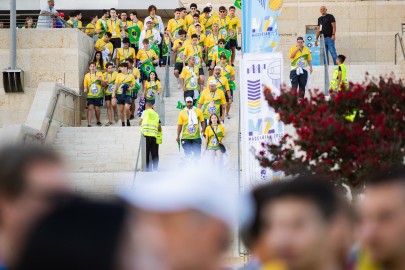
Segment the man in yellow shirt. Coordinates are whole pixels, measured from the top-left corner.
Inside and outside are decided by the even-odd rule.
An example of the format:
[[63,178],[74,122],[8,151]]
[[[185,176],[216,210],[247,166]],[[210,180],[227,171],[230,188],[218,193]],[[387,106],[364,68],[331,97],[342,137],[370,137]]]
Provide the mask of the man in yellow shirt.
[[230,41],[229,32],[230,28],[231,30],[230,19],[227,15],[226,16],[227,10],[224,6],[221,6],[219,9],[219,16],[218,20],[219,26],[219,32],[225,40],[227,42],[225,46],[225,48],[229,50],[230,48],[229,39]]
[[97,126],[102,126],[100,119],[100,108],[103,104],[103,98],[104,94],[102,88],[102,84],[104,83],[103,78],[103,74],[100,72],[96,72],[96,62],[91,62],[89,66],[89,73],[86,74],[84,78],[84,92],[87,93],[87,100],[88,112],[87,110],[88,127],[91,127],[91,123],[93,111],[95,111],[97,122]]
[[212,27],[214,23],[218,23],[218,18],[212,15],[211,14],[211,10],[209,7],[205,7],[202,14],[200,16],[200,21],[203,26],[204,26],[206,32],[205,33],[207,37],[211,32],[212,28]]
[[94,48],[95,46],[96,51],[101,51],[102,53],[103,59],[106,63],[109,62],[112,56],[113,50],[113,46],[111,42],[110,43],[111,36],[112,36],[110,32],[106,32],[104,35],[103,39],[100,39],[96,42]]
[[198,43],[199,40],[197,34],[193,34],[191,37],[191,44],[187,44],[184,50],[183,67],[186,63],[186,61],[190,56],[194,56],[195,58],[195,65],[201,68],[205,67],[205,63],[203,60],[203,49]]
[[112,97],[119,106],[120,108],[120,115],[122,126],[125,126],[125,117],[127,126],[130,126],[130,106],[132,102],[131,95],[132,95],[132,91],[135,86],[135,78],[133,74],[129,74],[128,69],[128,63],[121,63],[119,66],[122,72],[117,75],[113,92]]
[[83,26],[83,24],[81,20],[82,18],[82,12],[80,10],[76,10],[75,12],[76,14],[78,29],[81,29],[79,30],[84,31]]
[[[140,66],[148,60],[152,61],[153,64],[156,65],[159,63],[159,58],[156,53],[156,52],[150,49],[150,46],[149,39],[145,38],[143,41],[143,46],[142,44],[143,49],[140,49],[138,52],[136,57],[138,62],[138,66]],[[142,81],[147,80],[148,74],[145,74],[143,71],[141,74],[141,82],[144,82]]]
[[191,55],[188,59],[188,66],[184,66],[181,75],[180,73],[181,84],[183,89],[184,95],[184,100],[188,97],[192,97],[194,101],[194,106],[199,94],[203,89],[204,75],[203,69],[196,65],[195,64],[195,56]]
[[98,35],[97,37],[95,30],[96,28],[96,24],[98,20],[98,16],[96,15],[92,15],[91,18],[92,18],[91,22],[86,25],[85,33],[95,41],[99,40],[98,39]]
[[201,27],[199,16],[200,15],[196,14],[194,15],[193,16],[193,21],[191,25],[188,28],[187,36],[190,38],[194,33],[195,35],[197,31],[196,28],[197,25],[200,25],[200,31],[204,33],[205,33],[205,29],[202,25]]
[[218,23],[214,23],[212,26],[212,33],[207,36],[205,40],[206,54],[206,61],[208,68],[210,77],[213,73],[213,69],[211,68],[212,64],[213,54],[218,52],[218,43],[220,39],[224,39],[224,38],[219,32],[219,27]]
[[232,6],[229,9],[229,16],[228,16],[230,20],[230,28],[228,34],[230,38],[229,42],[231,51],[232,53],[231,64],[234,65],[235,58],[236,54],[236,49],[238,46],[237,37],[242,33],[241,28],[241,24],[240,20],[235,16],[236,7]]
[[180,18],[181,14],[181,10],[180,8],[176,8],[174,14],[174,19],[170,19],[167,26],[167,32],[173,44],[177,38],[178,40],[179,38],[179,30],[186,30],[185,20],[184,22],[184,20]]
[[201,151],[201,143],[202,145],[201,136],[201,131],[205,129],[205,124],[203,115],[201,109],[194,107],[193,100],[190,96],[185,99],[186,107],[179,113],[178,120],[177,136],[176,140],[179,144],[181,140],[181,143],[186,156],[188,157],[192,156],[196,159],[200,157]]
[[220,64],[221,72],[220,77],[224,76],[227,78],[230,90],[230,98],[228,103],[227,101],[227,105],[226,112],[227,112],[226,117],[227,119],[231,119],[229,113],[234,96],[233,93],[236,89],[235,80],[235,72],[234,68],[230,65],[228,65],[226,57],[223,55],[221,55],[220,60]]
[[175,55],[176,62],[175,65],[174,70],[174,74],[177,79],[178,85],[179,90],[181,86],[180,84],[180,80],[179,76],[183,70],[183,66],[184,52],[186,45],[186,31],[184,30],[180,30],[179,33],[179,39],[176,39],[174,43],[172,48]]
[[225,114],[226,104],[226,100],[224,94],[222,90],[217,89],[217,83],[215,80],[211,80],[208,85],[209,89],[204,90],[201,94],[198,104],[198,108],[202,109],[205,122],[206,126],[211,114],[219,112],[221,116],[221,120],[223,123]]
[[[133,26],[137,25],[142,33],[143,30],[144,28],[144,23],[137,18],[137,13],[136,11],[132,11],[131,13],[130,11],[130,18],[132,22],[132,26]],[[137,43],[133,44],[131,44],[131,47],[133,47],[137,55],[139,48],[139,40]],[[141,42],[143,41],[139,39]],[[140,36],[139,37],[140,39]]]
[[190,6],[191,13],[186,16],[185,21],[187,29],[193,24],[193,19],[194,15],[198,15],[197,10],[197,4],[193,3]]
[[125,62],[126,59],[129,58],[135,59],[136,57],[134,48],[130,47],[130,45],[129,38],[125,37],[124,39],[123,37],[123,48],[118,48],[116,51],[115,65],[118,67],[119,64]]
[[105,86],[105,99],[107,110],[108,121],[110,121],[105,126],[109,126],[113,124],[112,122],[112,118],[113,112],[114,110],[114,118],[116,123],[118,121],[118,117],[117,108],[116,104],[112,105],[112,95],[114,88],[116,77],[119,73],[117,71],[113,71],[113,64],[111,63],[107,63],[106,67],[107,71],[103,74],[103,78]]
[[73,28],[78,28],[77,12],[73,11],[69,13],[69,20],[66,22]]
[[120,15],[121,23],[121,39],[122,39],[129,36],[128,35],[127,31],[128,27],[132,26],[132,21],[128,20],[128,15],[126,11],[122,11]]
[[141,85],[140,83],[141,77],[139,69],[136,67],[134,67],[134,59],[132,58],[127,58],[126,61],[127,65],[128,63],[128,68],[129,72],[127,73],[133,74],[135,78],[135,87],[132,92],[131,99],[132,97],[131,109],[131,113],[130,120],[133,120],[134,118],[136,106],[135,102],[137,98],[139,90],[141,89]]
[[99,38],[102,39],[105,33],[108,32],[107,21],[107,20],[109,16],[109,11],[104,9],[102,12],[100,19],[98,20],[96,24],[96,28],[95,32],[97,33]]
[[289,53],[289,56],[291,60],[291,65],[290,78],[291,84],[293,89],[299,91],[299,98],[304,98],[305,94],[305,90],[308,79],[308,72],[307,67],[309,64],[309,70],[312,74],[312,57],[309,48],[305,47],[304,43],[304,39],[301,37],[297,37],[297,45],[292,46]]
[[117,13],[115,9],[116,8],[111,8],[110,11],[110,19],[107,20],[107,29],[112,35],[112,37],[110,41],[113,45],[114,49],[122,47],[121,46],[121,34],[122,24],[121,20],[117,17]]
[[217,89],[223,91],[227,103],[232,103],[232,98],[228,79],[223,75],[221,75],[222,71],[221,67],[219,66],[215,66],[214,69],[214,73],[212,77],[211,75],[208,79],[209,82],[214,81],[217,83],[216,86]]

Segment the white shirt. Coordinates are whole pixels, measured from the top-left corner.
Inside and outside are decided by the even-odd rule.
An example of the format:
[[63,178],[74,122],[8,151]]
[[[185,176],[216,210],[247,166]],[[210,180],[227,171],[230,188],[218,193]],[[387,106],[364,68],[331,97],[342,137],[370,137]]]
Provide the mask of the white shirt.
[[[36,28],[52,28],[53,26],[53,19],[51,15],[49,14],[44,15],[40,15],[39,14]],[[51,12],[53,13],[57,12],[55,8],[50,8],[48,4],[47,6],[41,9],[41,11]]]
[[139,49],[143,49],[144,48],[143,44],[143,40],[145,39],[147,35],[147,31],[152,31],[153,36],[153,40],[158,42],[156,43],[159,44],[161,43],[161,37],[158,31],[155,29],[149,30],[145,29],[141,32],[139,42]]
[[[155,18],[157,18],[159,23],[158,24],[158,28],[160,33],[163,34],[164,34],[164,30],[165,28],[162,20],[160,16],[156,15],[155,14]],[[145,28],[147,24],[146,25],[146,20],[148,19],[152,19],[150,20],[154,21],[151,16],[149,16],[145,18],[144,22]]]

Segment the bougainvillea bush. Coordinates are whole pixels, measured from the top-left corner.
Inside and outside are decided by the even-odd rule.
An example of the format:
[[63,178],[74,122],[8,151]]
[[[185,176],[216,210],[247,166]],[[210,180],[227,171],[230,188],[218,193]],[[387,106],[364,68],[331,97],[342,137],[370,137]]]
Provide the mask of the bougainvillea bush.
[[[260,152],[259,157],[262,167],[270,167],[275,170],[282,170],[288,175],[311,173],[326,176],[338,185],[344,183],[352,189],[364,187],[367,180],[376,169],[386,169],[400,166],[404,166],[405,130],[405,87],[402,81],[381,78],[377,80],[371,80],[363,84],[351,84],[348,91],[331,92],[329,97],[325,98],[324,94],[319,91],[312,91],[309,98],[300,100],[294,90],[283,89],[278,97],[274,96],[268,88],[263,89],[269,105],[279,114],[282,122],[293,127],[294,132],[286,133],[279,143],[263,144],[264,150]],[[346,117],[355,114],[354,120],[350,121]]]

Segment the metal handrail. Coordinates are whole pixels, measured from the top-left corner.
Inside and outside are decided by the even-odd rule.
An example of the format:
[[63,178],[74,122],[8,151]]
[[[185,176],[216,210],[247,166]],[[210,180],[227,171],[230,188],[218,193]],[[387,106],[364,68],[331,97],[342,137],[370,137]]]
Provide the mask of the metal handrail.
[[134,187],[136,179],[138,168],[139,160],[141,152],[141,149],[143,140],[143,136],[141,133],[140,138],[140,140],[138,148],[138,152],[137,153],[135,167],[133,179],[132,184],[132,188],[130,189],[134,189]]
[[329,77],[329,73],[328,56],[326,52],[324,35],[322,33],[320,36],[320,45],[321,55],[323,56],[324,72],[324,94],[325,96],[329,96],[329,86],[330,82]]
[[[16,14],[16,18],[17,22],[25,22],[25,19],[27,18],[20,18],[20,19],[17,17],[32,17],[33,21],[33,28],[36,28],[38,21],[38,17],[41,16],[55,16],[51,14],[30,13],[19,13],[21,14]],[[10,20],[7,21],[7,18],[5,19],[1,19],[1,17],[7,17],[10,19],[10,14],[0,14],[0,22],[9,22],[8,25],[9,27],[10,25]],[[63,26],[63,28],[71,28],[73,27],[64,20],[59,17],[56,18],[61,21]]]
[[402,54],[404,58],[405,61],[405,52],[404,48],[403,39],[400,35],[399,33],[396,33],[394,37],[395,41],[394,58],[395,56],[394,62],[396,66],[397,62],[397,42],[399,42],[401,46]]

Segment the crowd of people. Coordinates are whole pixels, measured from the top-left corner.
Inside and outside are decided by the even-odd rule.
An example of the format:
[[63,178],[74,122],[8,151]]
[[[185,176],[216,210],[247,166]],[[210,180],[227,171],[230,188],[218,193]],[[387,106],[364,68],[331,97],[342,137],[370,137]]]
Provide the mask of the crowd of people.
[[178,270],[200,269],[204,270],[235,269],[225,261],[230,247],[232,231],[239,221],[239,231],[249,258],[241,269],[300,270],[405,270],[405,170],[401,169],[388,169],[367,180],[366,188],[359,189],[349,197],[345,191],[319,176],[305,175],[263,184],[239,196],[237,190],[230,188],[225,174],[207,177],[204,168],[183,169],[145,183],[138,183],[135,189],[120,191],[114,200],[99,200],[84,198],[74,194],[66,167],[62,159],[52,151],[42,146],[6,146],[0,150],[0,269],[22,270],[29,269],[92,269],[153,270],[157,269]]

